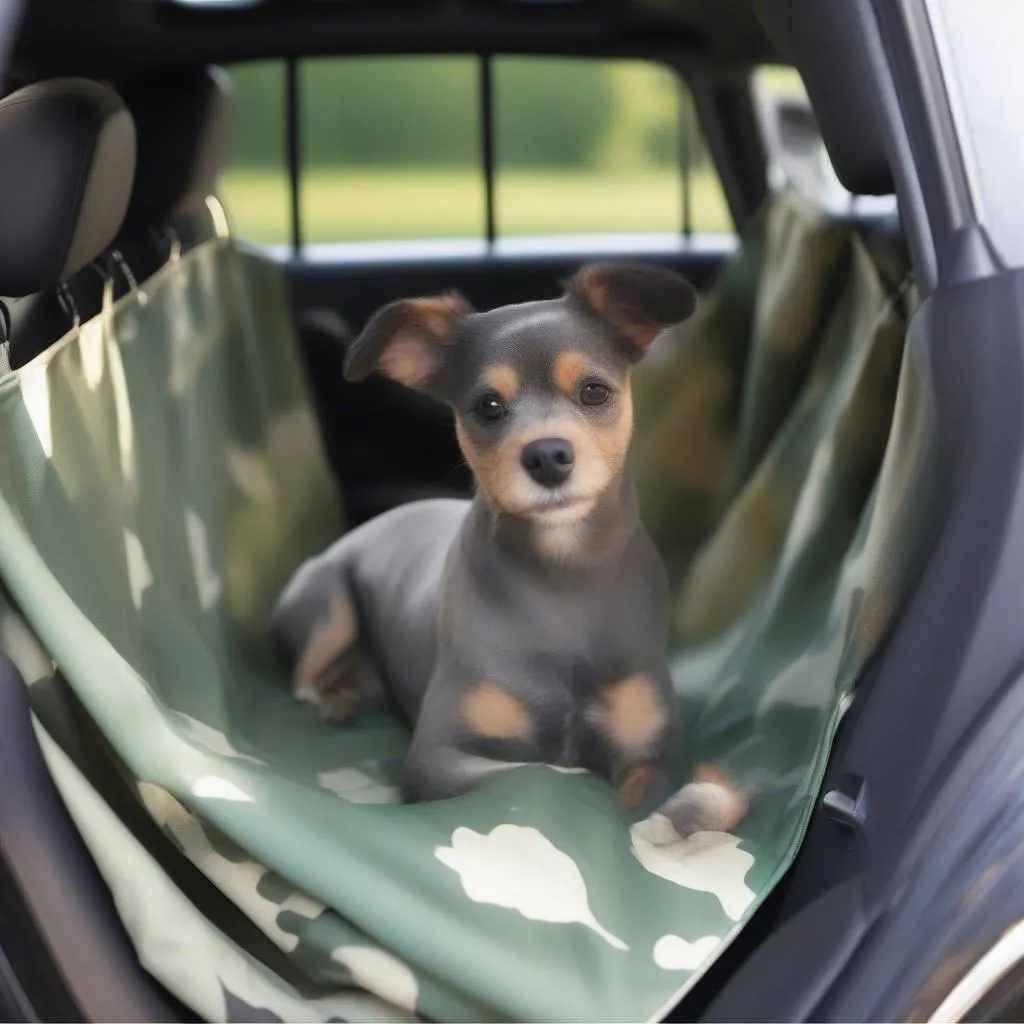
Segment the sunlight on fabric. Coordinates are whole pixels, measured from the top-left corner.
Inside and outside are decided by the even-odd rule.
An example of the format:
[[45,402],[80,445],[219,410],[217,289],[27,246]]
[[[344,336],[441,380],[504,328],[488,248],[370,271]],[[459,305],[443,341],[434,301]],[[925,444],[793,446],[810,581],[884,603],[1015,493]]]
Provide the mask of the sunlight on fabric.
[[80,332],[79,346],[81,354],[83,376],[85,384],[90,391],[95,392],[102,382],[104,370],[104,350],[106,339],[106,327],[98,318],[83,325]]
[[215,776],[202,776],[192,784],[192,794],[198,797],[227,800],[238,802],[254,802],[253,797],[243,791],[232,782]]
[[19,385],[25,406],[45,456],[49,459],[53,457],[53,442],[50,403],[49,381],[47,375],[47,366],[38,364],[26,367],[19,375]]
[[153,577],[141,542],[136,534],[126,528],[124,532],[125,551],[129,586],[131,593],[133,605],[137,611],[141,611],[143,594],[153,584]]
[[206,528],[199,516],[192,509],[185,509],[187,539],[192,558],[195,581],[203,610],[208,611],[214,606],[223,591],[220,578],[213,566]]
[[119,345],[111,344],[108,352],[110,380],[113,391],[121,469],[124,480],[134,479],[134,435],[132,411],[128,395],[128,388]]

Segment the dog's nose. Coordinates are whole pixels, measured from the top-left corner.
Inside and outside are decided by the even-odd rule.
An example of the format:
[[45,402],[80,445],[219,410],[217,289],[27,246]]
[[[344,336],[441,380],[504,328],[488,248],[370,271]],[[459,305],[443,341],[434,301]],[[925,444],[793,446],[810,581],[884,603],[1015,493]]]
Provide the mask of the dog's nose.
[[553,488],[563,483],[571,474],[574,463],[574,454],[572,446],[568,441],[560,438],[546,438],[532,441],[524,447],[521,454],[521,464],[533,480],[545,487]]

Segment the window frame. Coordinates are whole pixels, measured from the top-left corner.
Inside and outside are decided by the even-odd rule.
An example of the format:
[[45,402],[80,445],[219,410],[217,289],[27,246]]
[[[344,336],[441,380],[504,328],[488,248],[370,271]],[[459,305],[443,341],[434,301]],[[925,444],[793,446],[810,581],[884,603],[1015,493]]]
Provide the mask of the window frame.
[[[677,232],[595,232],[592,247],[570,245],[569,239],[587,239],[585,233],[552,233],[536,237],[565,239],[569,248],[585,252],[644,249],[643,239],[656,251],[719,248],[729,252],[735,247],[737,212],[720,166],[720,154],[712,144],[704,124],[706,113],[690,74],[665,56],[629,52],[475,51],[450,50],[443,53],[434,51],[310,54],[278,58],[283,66],[284,90],[284,171],[288,205],[288,241],[263,246],[290,259],[317,262],[315,249],[353,248],[371,254],[384,247],[410,252],[459,247],[459,242],[471,242],[474,253],[485,259],[500,256],[504,250],[522,250],[520,235],[501,236],[496,220],[496,196],[494,60],[510,57],[534,57],[595,61],[637,60],[660,66],[672,74],[680,91],[687,88],[689,97],[680,101],[679,163],[680,219]],[[446,245],[454,240],[417,239],[406,242],[367,242],[305,243],[302,222],[302,193],[301,62],[313,57],[471,57],[477,65],[478,129],[481,149],[480,160],[485,205],[483,236]],[[732,231],[704,232],[693,230],[692,170],[694,129],[700,134],[721,185],[733,223]],[[634,243],[618,246],[615,240]]]

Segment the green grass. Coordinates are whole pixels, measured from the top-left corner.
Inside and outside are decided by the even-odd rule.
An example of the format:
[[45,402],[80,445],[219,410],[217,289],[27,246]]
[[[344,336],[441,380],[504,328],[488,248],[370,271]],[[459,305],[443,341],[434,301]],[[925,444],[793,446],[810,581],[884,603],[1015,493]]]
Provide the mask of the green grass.
[[[305,242],[329,242],[478,237],[484,233],[484,191],[480,173],[472,170],[310,170],[303,174],[301,197]],[[681,186],[678,173],[666,168],[617,173],[577,172],[503,172],[496,183],[496,216],[499,235],[678,231],[681,221]],[[281,172],[261,169],[234,169],[223,175],[221,192],[238,233],[257,242],[280,243],[290,240],[287,184]],[[733,228],[718,180],[710,170],[695,175],[692,182],[693,224],[696,231],[729,231]]]

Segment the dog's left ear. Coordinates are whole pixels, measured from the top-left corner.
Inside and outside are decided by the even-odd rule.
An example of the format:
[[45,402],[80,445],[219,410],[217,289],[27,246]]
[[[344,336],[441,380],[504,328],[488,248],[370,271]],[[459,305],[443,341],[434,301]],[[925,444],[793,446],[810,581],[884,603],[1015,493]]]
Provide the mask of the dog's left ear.
[[636,360],[642,357],[655,337],[664,330],[689,318],[698,306],[698,294],[692,285],[677,274],[658,266],[633,263],[595,263],[584,267],[566,284],[566,292],[584,306],[589,313],[609,326],[629,343],[631,354]]
[[347,348],[343,372],[349,381],[359,381],[378,371],[411,388],[427,390],[444,361],[446,353],[456,342],[458,328],[462,320],[472,312],[472,307],[460,296],[452,294],[426,298],[398,300],[383,307],[374,314],[359,335]]

